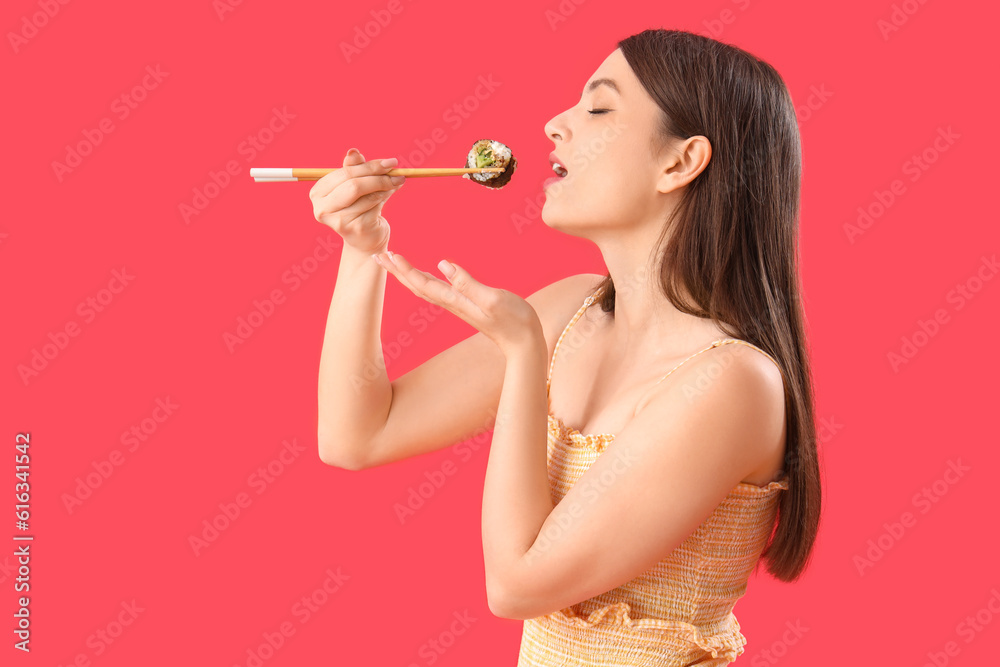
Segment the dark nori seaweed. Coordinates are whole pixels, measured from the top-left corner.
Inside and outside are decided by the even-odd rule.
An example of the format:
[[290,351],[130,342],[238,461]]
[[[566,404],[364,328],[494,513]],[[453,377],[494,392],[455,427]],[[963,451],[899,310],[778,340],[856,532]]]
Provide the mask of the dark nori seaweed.
[[[484,181],[480,181],[470,176],[469,180],[476,183],[492,189],[497,189],[501,188],[510,182],[517,163],[512,150],[511,151],[511,156],[504,170],[494,177]],[[490,139],[482,139],[474,142],[473,147],[482,142],[490,142]],[[474,167],[475,163],[470,165],[467,157],[466,167]]]

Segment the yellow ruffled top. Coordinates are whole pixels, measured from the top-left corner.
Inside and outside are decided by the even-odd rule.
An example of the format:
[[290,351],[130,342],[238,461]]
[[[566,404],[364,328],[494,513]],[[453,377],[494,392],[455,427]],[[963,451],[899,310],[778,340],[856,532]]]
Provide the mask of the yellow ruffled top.
[[[788,490],[787,473],[763,487],[740,482],[701,525],[668,556],[642,575],[612,590],[566,608],[524,622],[517,667],[643,667],[726,666],[744,652],[746,642],[732,608],[744,594],[748,580],[773,529],[781,490]],[[549,479],[553,502],[558,503],[614,439],[614,434],[584,434],[568,426],[549,411],[547,453]],[[565,335],[597,296],[589,296],[557,341],[549,371],[549,380],[557,350]],[[688,358],[725,343],[743,343],[764,352],[752,344],[735,339],[721,339]]]

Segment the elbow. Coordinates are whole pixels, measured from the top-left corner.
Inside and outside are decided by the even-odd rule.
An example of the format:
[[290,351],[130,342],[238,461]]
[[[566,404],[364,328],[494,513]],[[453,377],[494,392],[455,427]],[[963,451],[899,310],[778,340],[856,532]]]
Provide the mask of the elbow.
[[502,618],[511,618],[507,610],[506,604],[502,597],[493,591],[487,591],[488,605],[490,611],[495,617]]
[[498,581],[497,576],[492,576],[487,572],[487,589],[488,607],[496,617],[522,621],[537,618],[561,609],[559,600],[554,599],[558,596],[548,581],[541,588],[530,579],[517,575],[511,570],[507,576]]
[[339,452],[320,436],[318,443],[318,454],[321,461],[326,465],[347,470],[356,471],[364,469],[366,466],[356,457],[350,457],[341,452]]
[[363,470],[381,465],[383,458],[375,451],[379,446],[375,436],[358,436],[352,433],[346,436],[343,429],[321,422],[317,428],[317,436],[318,454],[321,461],[327,465],[353,471]]
[[499,618],[515,620],[526,620],[524,616],[518,612],[516,603],[510,596],[506,589],[500,586],[495,582],[487,581],[487,595],[488,607],[493,615]]

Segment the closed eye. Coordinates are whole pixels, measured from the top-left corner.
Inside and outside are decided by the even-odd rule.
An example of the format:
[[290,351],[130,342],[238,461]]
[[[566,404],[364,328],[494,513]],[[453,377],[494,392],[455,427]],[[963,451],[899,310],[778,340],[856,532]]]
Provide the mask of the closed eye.
[[605,113],[606,113],[612,110],[609,109],[595,109],[591,110],[588,110],[588,114],[589,113],[593,115],[597,115]]

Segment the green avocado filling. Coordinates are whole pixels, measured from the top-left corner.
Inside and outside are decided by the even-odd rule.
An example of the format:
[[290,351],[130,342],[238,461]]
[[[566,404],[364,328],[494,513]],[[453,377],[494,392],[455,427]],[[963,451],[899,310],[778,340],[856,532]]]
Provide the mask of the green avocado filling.
[[494,160],[493,152],[491,146],[485,146],[476,152],[476,168],[488,167],[492,165]]

